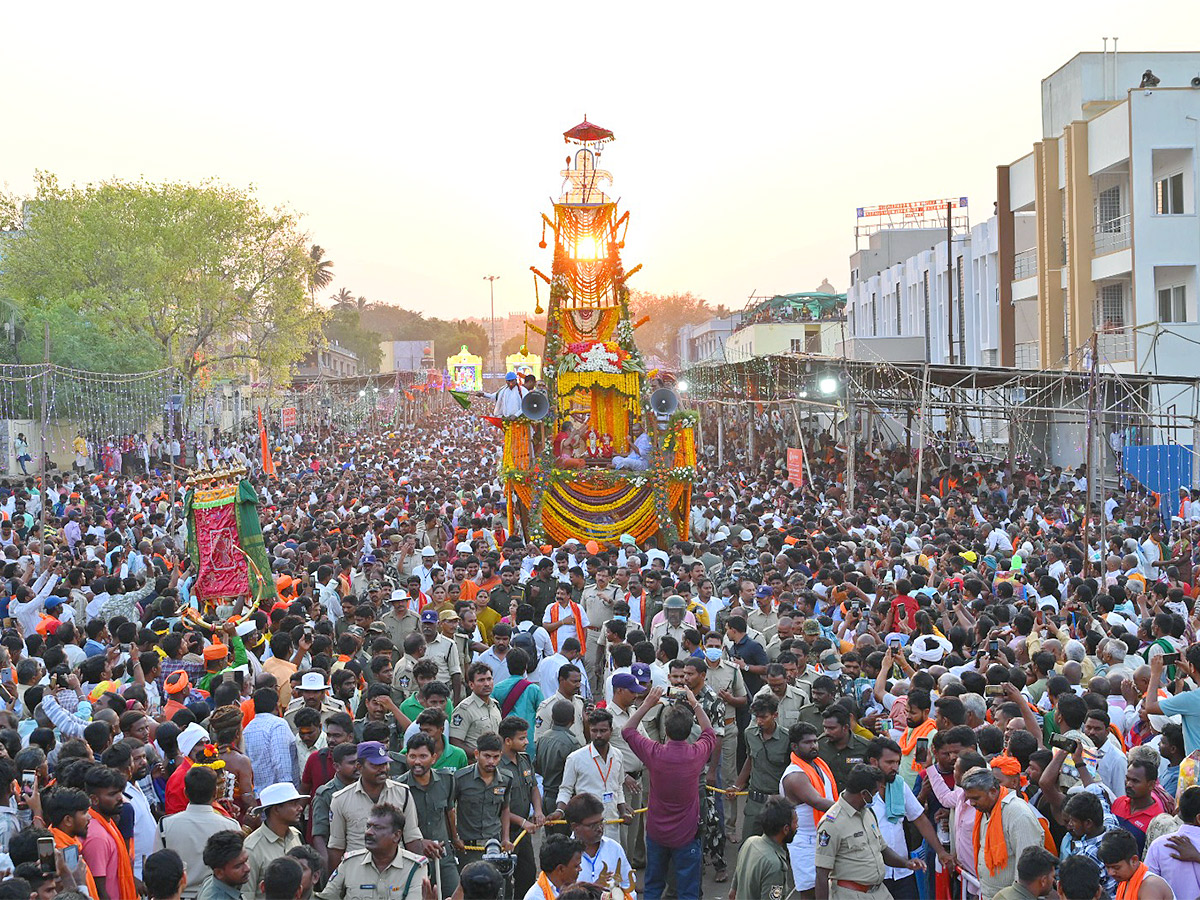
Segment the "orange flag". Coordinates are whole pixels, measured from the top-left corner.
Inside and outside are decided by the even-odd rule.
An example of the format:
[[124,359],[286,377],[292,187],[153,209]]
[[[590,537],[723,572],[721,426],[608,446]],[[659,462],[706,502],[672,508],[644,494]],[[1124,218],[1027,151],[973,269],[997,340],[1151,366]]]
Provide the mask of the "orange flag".
[[264,425],[263,418],[262,409],[258,408],[258,421],[260,433],[262,460],[263,469],[266,474],[271,476],[275,476],[275,465],[271,456],[267,432]]

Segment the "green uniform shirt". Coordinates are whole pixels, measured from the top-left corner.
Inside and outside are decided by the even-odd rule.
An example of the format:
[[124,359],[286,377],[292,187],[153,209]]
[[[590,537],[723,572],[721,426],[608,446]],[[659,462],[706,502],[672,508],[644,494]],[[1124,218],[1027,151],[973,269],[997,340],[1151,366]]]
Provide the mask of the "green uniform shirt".
[[852,766],[865,762],[868,742],[851,731],[849,740],[845,748],[841,750],[836,749],[826,736],[822,735],[818,742],[818,756],[826,762],[833,774],[839,791],[843,789]]
[[501,839],[501,813],[509,804],[509,795],[511,787],[511,775],[498,768],[489,784],[479,776],[478,764],[457,770],[453,776],[454,789],[453,796],[457,812],[457,828],[460,840],[469,845],[481,845],[490,839]]
[[756,835],[747,839],[738,855],[733,881],[737,896],[762,900],[782,900],[791,894],[794,887],[792,870],[788,851],[776,841],[762,835]]
[[396,779],[408,787],[417,809],[419,822],[423,836],[427,840],[448,842],[450,840],[445,815],[447,809],[452,808],[453,780],[452,772],[432,770],[429,784],[424,786],[417,782],[410,771]]
[[786,731],[777,725],[771,736],[765,739],[758,724],[748,726],[745,732],[745,740],[748,754],[752,761],[747,789],[769,795],[779,794],[779,786],[784,772],[790,763],[791,751]]
[[320,836],[328,840],[330,833],[330,805],[333,794],[349,785],[335,774],[334,778],[316,790],[313,796],[310,808],[310,814],[312,823],[311,834],[313,838]]
[[515,762],[510,762],[505,756],[501,755],[500,768],[512,778],[512,784],[509,795],[509,808],[512,815],[530,819],[532,812],[532,798],[536,785],[533,762],[526,753],[519,753]]

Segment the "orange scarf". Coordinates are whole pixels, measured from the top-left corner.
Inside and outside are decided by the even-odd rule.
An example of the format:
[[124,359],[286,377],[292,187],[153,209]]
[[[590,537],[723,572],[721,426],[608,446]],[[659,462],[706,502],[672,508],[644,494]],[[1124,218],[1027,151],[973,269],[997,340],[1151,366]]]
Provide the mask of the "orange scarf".
[[115,825],[104,816],[90,808],[89,812],[94,824],[103,828],[115,842],[119,849],[117,854],[118,866],[115,875],[115,891],[111,872],[106,878],[106,892],[111,896],[122,898],[134,898],[139,896],[135,883],[131,861],[132,843],[127,844]]
[[[582,617],[580,609],[577,603],[572,600],[569,604],[581,650],[586,651],[586,631],[582,623]],[[551,607],[551,624],[559,622],[561,608],[556,601]],[[559,640],[558,636],[560,629],[554,629],[549,632],[553,648],[557,654],[559,647]]]
[[[816,757],[811,765],[794,753],[791,756],[791,762],[797,766],[806,776],[815,790],[823,797],[832,800],[837,800],[838,796],[836,781],[831,770],[822,758]],[[826,812],[813,806],[814,827],[818,824]],[[829,787],[827,793],[826,783]]]
[[1136,900],[1141,883],[1149,870],[1145,863],[1141,863],[1131,878],[1127,881],[1122,883],[1118,886],[1115,900]]
[[544,871],[539,871],[536,883],[541,890],[545,900],[556,900],[557,892]]
[[[901,737],[899,744],[903,757],[909,757],[913,755],[918,739],[928,737],[937,730],[933,720],[927,718],[925,722],[916,728],[906,728]],[[918,774],[924,770],[924,766],[914,761],[911,764],[912,771]]]
[[69,846],[75,846],[79,851],[80,862],[86,874],[89,895],[98,898],[99,894],[92,875],[84,859],[82,849],[82,841],[78,838],[69,835],[57,828],[51,826],[50,830],[55,840],[55,849],[62,850]]
[[[984,862],[988,868],[989,874],[993,875],[1007,865],[1009,856],[1007,845],[1003,834],[1002,811],[1002,802],[1008,791],[1001,785],[998,797],[989,817],[984,849]],[[972,840],[975,859],[978,860],[981,837],[982,815],[977,815],[973,828]]]

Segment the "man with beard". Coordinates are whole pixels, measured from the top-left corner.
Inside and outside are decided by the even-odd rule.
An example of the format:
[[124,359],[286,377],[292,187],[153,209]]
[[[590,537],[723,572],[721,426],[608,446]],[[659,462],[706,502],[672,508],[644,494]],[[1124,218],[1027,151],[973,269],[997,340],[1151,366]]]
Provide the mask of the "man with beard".
[[141,879],[144,859],[158,847],[158,828],[149,802],[138,783],[149,771],[145,745],[138,738],[126,737],[119,743],[113,745],[103,755],[104,765],[116,770],[127,779],[122,795],[133,811],[133,852],[132,861],[134,876]]
[[378,804],[371,809],[364,832],[364,848],[350,853],[332,874],[329,883],[319,896],[325,900],[341,900],[348,897],[360,897],[366,885],[372,885],[372,896],[384,895],[394,900],[419,900],[433,889],[424,875],[426,867],[424,858],[405,849],[402,844],[406,830],[406,814],[388,804]]
[[444,897],[451,894],[458,888],[459,878],[457,863],[451,849],[450,835],[455,813],[452,802],[453,776],[450,771],[432,769],[436,754],[432,739],[423,733],[411,737],[407,746],[408,770],[397,780],[408,787],[416,806],[422,833],[424,855],[438,860],[440,888]]
[[[611,748],[613,717],[607,710],[594,710],[588,717],[590,743],[569,755],[566,760],[562,779],[557,796],[557,808],[553,814],[553,818],[563,818],[568,803],[575,794],[586,792],[601,798],[605,805],[605,818],[632,820],[632,813],[626,802],[624,790],[624,765],[622,754]],[[606,835],[613,840],[620,839],[620,824],[606,825]]]
[[[865,764],[879,769],[884,778],[883,789],[872,798],[872,806],[884,844],[902,858],[907,856],[907,846],[904,831],[904,820],[911,822],[922,836],[936,851],[944,867],[949,867],[953,860],[938,838],[931,820],[924,813],[924,808],[905,781],[897,777],[901,759],[900,746],[888,737],[877,737],[868,744],[865,754]],[[918,900],[917,880],[912,870],[905,866],[888,865],[884,885],[895,900]]]
[[96,886],[99,900],[123,900],[143,894],[141,884],[135,880],[128,846],[118,827],[121,811],[125,801],[123,795],[127,782],[126,777],[113,768],[101,765],[93,768],[86,774],[85,787],[89,798],[91,819],[83,844],[83,854]]
[[784,798],[772,796],[763,806],[752,826],[757,833],[747,838],[739,854],[730,895],[767,900],[782,900],[793,892],[793,877],[787,847],[797,831],[797,816],[794,808]]
[[804,894],[813,891],[815,881],[816,827],[824,814],[837,800],[836,781],[827,764],[819,757],[817,729],[807,723],[800,722],[791,726],[788,737],[791,748],[791,763],[785,770],[780,783],[780,793],[797,809],[797,831],[789,845],[789,849],[796,889]]

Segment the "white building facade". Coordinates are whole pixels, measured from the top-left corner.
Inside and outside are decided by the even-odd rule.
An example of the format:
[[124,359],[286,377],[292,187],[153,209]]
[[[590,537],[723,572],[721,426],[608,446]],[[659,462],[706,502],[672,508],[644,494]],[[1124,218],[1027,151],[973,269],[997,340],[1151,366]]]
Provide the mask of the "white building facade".
[[[920,229],[930,246],[898,260],[857,252],[851,260],[852,285],[847,292],[847,355],[854,359],[994,366],[999,364],[999,277],[997,221],[994,217],[962,234],[954,235],[949,252],[944,230]],[[863,268],[866,261],[885,264],[874,272]]]

